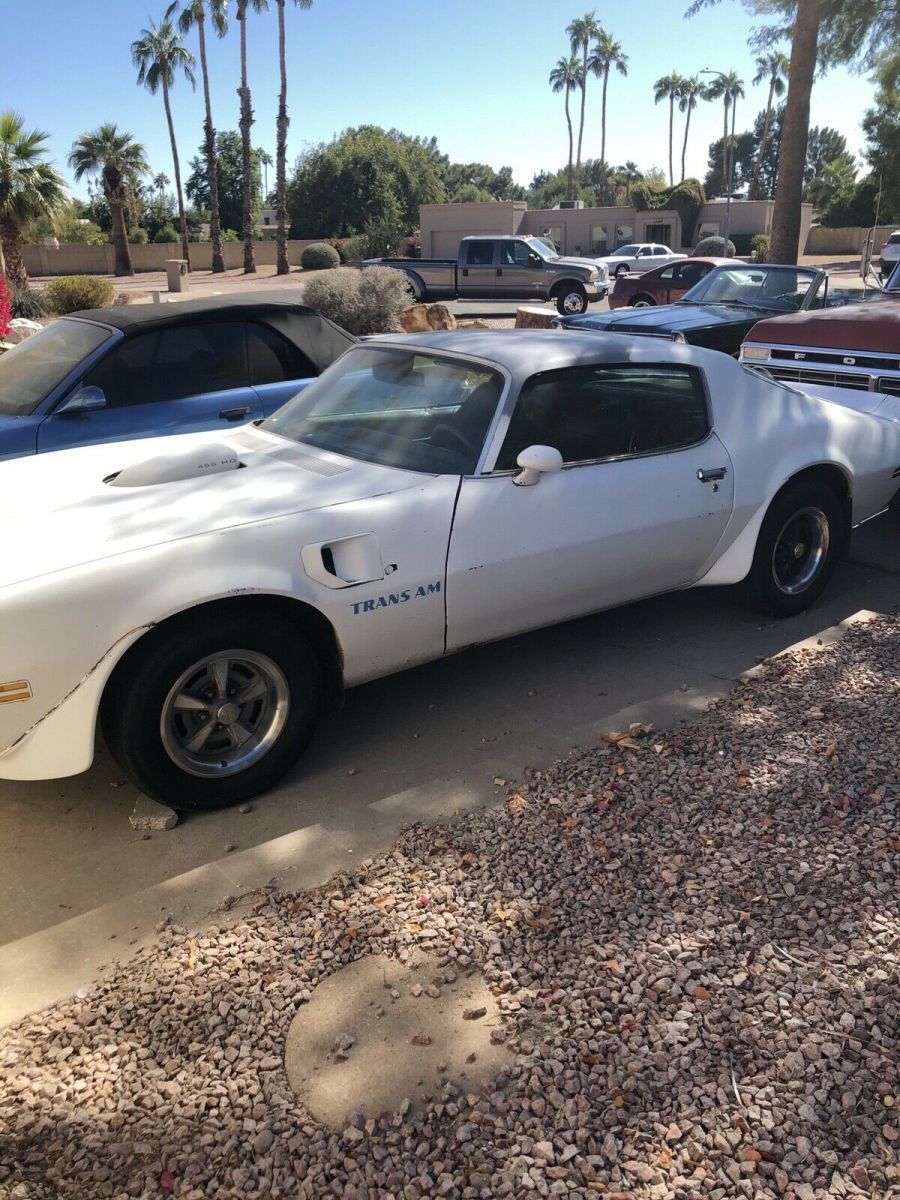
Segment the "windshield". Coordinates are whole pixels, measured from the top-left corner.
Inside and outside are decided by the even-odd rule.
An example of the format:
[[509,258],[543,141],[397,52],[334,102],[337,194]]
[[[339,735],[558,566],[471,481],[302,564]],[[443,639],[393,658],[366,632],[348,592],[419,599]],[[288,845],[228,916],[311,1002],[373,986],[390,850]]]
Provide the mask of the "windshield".
[[894,291],[900,291],[900,260],[896,265],[884,286],[884,290],[889,292]]
[[76,368],[81,361],[111,336],[109,330],[85,321],[56,320],[40,333],[34,335],[0,357],[0,415],[30,415],[44,398]]
[[530,246],[542,257],[547,261],[553,261],[560,258],[560,256],[553,245],[540,238],[534,238],[529,241]]
[[681,298],[677,303],[729,303],[781,312],[797,311],[802,307],[810,290],[817,286],[817,273],[806,269],[783,266],[770,266],[734,265],[715,268]]
[[427,473],[466,474],[473,473],[505,383],[500,372],[482,364],[446,358],[430,351],[369,347],[352,350],[262,425],[262,429],[353,458],[386,466]]
[[631,256],[637,253],[639,246],[637,245],[625,245],[615,250],[609,257],[622,256]]

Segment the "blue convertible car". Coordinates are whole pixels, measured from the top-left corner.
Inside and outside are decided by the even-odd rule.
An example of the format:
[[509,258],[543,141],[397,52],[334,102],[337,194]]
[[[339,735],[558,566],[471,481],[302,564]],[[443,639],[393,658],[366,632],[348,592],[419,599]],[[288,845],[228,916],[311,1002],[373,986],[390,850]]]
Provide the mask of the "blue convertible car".
[[225,427],[269,416],[357,340],[324,317],[281,292],[223,296],[166,304],[145,304],[76,313],[52,322],[47,328],[0,357],[0,460],[93,443]]

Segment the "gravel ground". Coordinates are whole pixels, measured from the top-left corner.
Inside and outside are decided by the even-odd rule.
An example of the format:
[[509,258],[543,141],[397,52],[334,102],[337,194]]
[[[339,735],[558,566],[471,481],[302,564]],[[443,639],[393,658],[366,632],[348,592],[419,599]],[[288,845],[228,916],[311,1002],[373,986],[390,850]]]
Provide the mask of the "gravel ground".
[[[161,927],[159,944],[88,993],[0,1033],[0,1197],[317,1197],[376,1198],[537,1196],[825,1200],[845,1196],[900,1197],[900,909],[896,868],[900,846],[900,619],[885,617],[852,629],[836,647],[779,658],[695,723],[668,734],[641,730],[529,777],[520,787],[498,780],[505,804],[434,827],[413,826],[389,853],[311,893],[260,896],[253,913],[195,938],[175,925]],[[405,958],[416,947],[440,956],[447,971],[482,971],[499,1000],[513,1063],[505,1074],[468,1094],[430,1078],[402,1115],[355,1113],[340,1133],[315,1123],[291,1094],[282,1067],[287,1026],[320,979],[368,952]]]

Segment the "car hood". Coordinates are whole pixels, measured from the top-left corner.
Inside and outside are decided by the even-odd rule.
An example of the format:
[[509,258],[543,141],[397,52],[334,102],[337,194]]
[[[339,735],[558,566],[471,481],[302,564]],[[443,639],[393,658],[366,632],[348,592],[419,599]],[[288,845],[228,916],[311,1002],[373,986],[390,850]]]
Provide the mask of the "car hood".
[[204,433],[104,444],[14,460],[0,465],[3,502],[0,511],[0,588],[109,557],[168,542],[410,488],[422,484],[420,474],[353,460],[247,426],[221,435]]
[[599,258],[595,258],[572,256],[564,256],[556,260],[553,260],[556,265],[575,265],[593,269],[606,269],[608,265],[605,259]]
[[688,332],[695,329],[741,324],[749,324],[771,314],[769,310],[726,304],[691,304],[680,303],[641,309],[621,309],[606,313],[589,314],[565,319],[564,325],[568,328],[612,330],[616,332],[628,332],[663,333]]
[[836,351],[851,350],[867,351],[896,356],[900,354],[900,306],[897,302],[899,295],[892,303],[879,297],[879,302],[772,317],[756,324],[747,336],[746,341],[802,347],[819,347]]

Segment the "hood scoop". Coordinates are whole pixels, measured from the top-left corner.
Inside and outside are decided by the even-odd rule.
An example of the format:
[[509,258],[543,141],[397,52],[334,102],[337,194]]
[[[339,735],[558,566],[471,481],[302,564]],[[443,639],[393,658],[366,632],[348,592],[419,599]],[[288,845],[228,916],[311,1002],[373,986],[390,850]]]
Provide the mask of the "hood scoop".
[[104,479],[103,483],[117,487],[145,487],[202,477],[239,469],[245,466],[239,459],[234,449],[222,443],[208,443],[169,454],[150,458],[130,465]]

